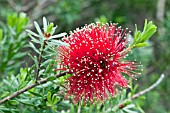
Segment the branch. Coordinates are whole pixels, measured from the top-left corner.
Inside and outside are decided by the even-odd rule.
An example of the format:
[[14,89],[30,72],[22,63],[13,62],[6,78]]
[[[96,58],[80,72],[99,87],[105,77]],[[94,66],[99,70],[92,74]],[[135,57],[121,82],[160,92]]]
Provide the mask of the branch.
[[130,98],[125,100],[119,105],[119,109],[120,109],[124,108],[127,104],[126,103],[127,101],[135,99],[142,95],[143,95],[148,92],[150,91],[159,85],[162,81],[164,77],[164,74],[161,74],[161,75],[157,81],[152,85],[146,89],[136,94],[135,94]]
[[[6,97],[1,100],[0,101],[0,105],[4,103],[9,100],[13,99],[13,98],[18,96],[23,93],[39,85],[46,83],[48,80],[48,78],[45,78],[33,84],[27,86],[23,88],[18,91],[15,92],[9,96]],[[67,74],[67,72],[63,72],[59,74],[56,74],[55,77],[58,78]]]

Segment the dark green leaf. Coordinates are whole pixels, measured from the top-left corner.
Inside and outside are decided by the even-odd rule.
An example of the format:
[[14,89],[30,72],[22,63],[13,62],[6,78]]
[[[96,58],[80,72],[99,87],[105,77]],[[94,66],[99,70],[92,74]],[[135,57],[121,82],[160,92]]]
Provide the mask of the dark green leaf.
[[48,77],[47,80],[48,81],[52,81],[56,79],[56,77],[54,76],[50,76],[52,77]]
[[8,102],[12,105],[19,105],[19,102],[15,100],[9,100]]
[[35,92],[30,91],[28,92],[38,97],[44,97],[40,94]]

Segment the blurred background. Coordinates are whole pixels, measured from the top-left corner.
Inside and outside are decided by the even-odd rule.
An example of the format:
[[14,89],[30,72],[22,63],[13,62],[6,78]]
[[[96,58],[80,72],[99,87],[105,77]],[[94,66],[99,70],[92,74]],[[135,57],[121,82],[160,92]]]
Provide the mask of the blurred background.
[[[107,22],[113,21],[111,22],[117,23],[124,28],[128,27],[132,32],[132,36],[135,29],[135,24],[138,24],[138,29],[142,30],[145,18],[157,25],[158,29],[157,33],[151,38],[148,42],[150,46],[148,47],[134,50],[132,55],[129,57],[142,63],[144,71],[141,76],[139,76],[137,81],[135,81],[139,86],[138,91],[142,90],[148,87],[154,83],[159,77],[163,73],[165,74],[165,78],[161,84],[153,90],[146,94],[145,93],[146,99],[140,102],[141,107],[143,108],[146,113],[170,113],[170,50],[170,0],[0,0],[0,20],[3,24],[13,22],[12,18],[14,13],[24,12],[28,15],[29,21],[28,28],[34,30],[33,21],[38,21],[41,25],[42,21],[42,16],[46,17],[48,21],[54,22],[58,27],[56,33],[64,32],[68,33],[78,27],[98,21]],[[9,71],[10,69],[5,68],[6,64],[0,66],[0,75],[4,75],[6,76],[10,75]],[[15,66],[16,74],[17,72],[17,66]],[[27,58],[24,56],[23,61]],[[6,19],[8,16],[10,20]],[[3,26],[1,23],[1,29]],[[25,63],[22,64],[24,67]],[[25,51],[24,49],[20,51]]]

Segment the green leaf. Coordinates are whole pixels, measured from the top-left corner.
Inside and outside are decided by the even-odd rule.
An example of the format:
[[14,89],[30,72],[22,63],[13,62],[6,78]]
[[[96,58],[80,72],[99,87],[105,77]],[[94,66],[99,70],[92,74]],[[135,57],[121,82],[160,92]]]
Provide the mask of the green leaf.
[[149,45],[146,43],[139,43],[135,45],[134,48],[147,46]]
[[3,98],[7,96],[8,96],[9,92],[8,91],[4,91],[0,97]]
[[50,76],[52,77],[48,77],[47,80],[48,81],[52,81],[56,79],[56,77],[54,76]]
[[137,26],[135,24],[136,29],[135,27],[134,40],[134,41],[130,47],[134,48],[148,46],[148,44],[146,42],[156,31],[157,28],[152,22],[151,20],[148,24],[147,20],[145,20],[143,31],[143,32],[137,30]]
[[29,52],[28,54],[30,57],[34,62],[36,66],[37,69],[38,67],[38,61],[36,55],[34,58]]
[[55,35],[51,36],[48,40],[53,39],[64,37],[67,33],[62,33]]
[[47,28],[47,21],[45,17],[43,17],[43,22],[44,32],[46,32]]
[[52,60],[47,67],[45,71],[45,73],[49,73],[53,68],[54,67],[50,65],[54,63],[54,61]]
[[16,25],[17,19],[17,13],[13,13],[12,15],[8,15],[7,18],[7,24],[12,27],[14,27]]
[[52,30],[52,29],[54,25],[55,24],[51,23],[47,26],[47,31],[45,32],[51,34]]
[[9,100],[8,102],[12,105],[19,105],[19,102],[15,100]]
[[146,98],[145,96],[139,96],[138,99],[143,100],[147,99]]
[[33,50],[39,54],[40,54],[39,50],[36,48],[32,42],[29,42],[30,46]]
[[0,84],[0,87],[2,87],[4,83],[2,81]]
[[145,19],[144,27],[143,32],[145,32],[147,27],[147,19]]
[[18,88],[18,89],[22,89],[23,87],[28,86],[26,85],[30,82],[28,81],[24,81],[26,82],[22,82]]
[[35,20],[34,23],[36,29],[41,37],[44,37],[39,25]]
[[27,29],[26,32],[29,32],[27,33],[36,37],[40,37],[41,36],[35,33],[30,30]]
[[13,112],[14,113],[18,113],[18,109],[16,110],[17,109],[8,108],[1,106],[0,105],[0,113],[1,113],[1,111],[4,111],[2,113],[11,113],[12,110]]
[[29,93],[33,94],[35,96],[40,97],[44,97],[40,94],[35,92],[29,91]]
[[60,99],[61,98],[57,97],[58,96],[54,94],[52,97],[52,104],[55,105]]
[[47,99],[50,103],[51,99],[51,94],[52,96],[51,92],[48,92],[47,97]]
[[33,104],[27,103],[22,101],[18,101],[24,105],[34,107],[36,106]]
[[65,46],[69,46],[69,44],[61,41],[59,40],[50,40],[52,41],[47,44],[55,46],[58,45]]
[[3,34],[3,30],[1,28],[0,30],[0,42],[2,40]]
[[47,60],[41,64],[41,67],[46,65],[50,63],[52,60],[53,59],[49,59]]
[[141,32],[140,31],[136,31],[134,35],[134,43],[137,43],[141,36]]
[[147,31],[142,37],[139,41],[141,43],[147,41],[156,31],[156,27],[153,27]]

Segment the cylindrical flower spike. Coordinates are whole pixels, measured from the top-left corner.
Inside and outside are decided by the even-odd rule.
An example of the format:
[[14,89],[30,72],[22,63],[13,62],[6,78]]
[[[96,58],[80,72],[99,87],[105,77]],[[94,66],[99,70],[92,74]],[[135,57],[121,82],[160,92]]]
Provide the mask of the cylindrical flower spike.
[[118,27],[113,23],[102,25],[99,23],[93,24],[87,25],[80,29],[76,29],[76,31],[72,32],[69,37],[64,38],[64,41],[69,44],[69,47],[61,46],[59,49],[61,64],[64,69],[69,71],[73,75],[68,79],[69,85],[68,95],[74,95],[74,102],[77,103],[82,97],[85,101],[85,102],[89,101],[93,102],[94,99],[99,100],[103,100],[108,97],[109,93],[114,97],[115,91],[117,86],[124,87],[128,87],[128,82],[122,74],[123,72],[131,77],[138,73],[134,72],[137,68],[138,64],[134,62],[130,61],[122,60],[130,50],[126,51],[127,39],[128,34],[126,30],[122,30],[121,27]]

